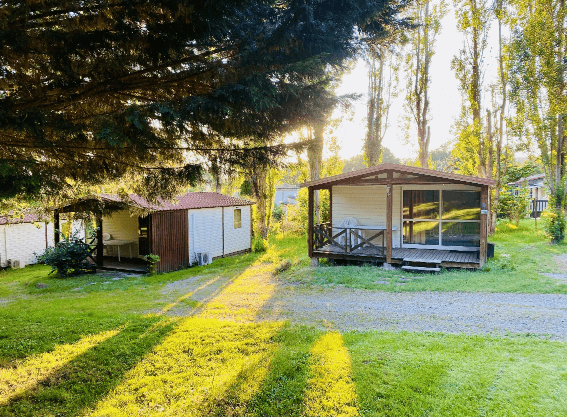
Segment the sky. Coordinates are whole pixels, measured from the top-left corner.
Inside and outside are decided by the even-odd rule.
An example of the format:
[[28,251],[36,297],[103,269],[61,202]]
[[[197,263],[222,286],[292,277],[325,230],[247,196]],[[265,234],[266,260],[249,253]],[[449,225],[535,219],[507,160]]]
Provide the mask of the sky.
[[[461,98],[458,89],[458,82],[451,68],[451,61],[463,46],[463,35],[457,31],[453,5],[450,0],[449,11],[442,21],[442,32],[437,36],[435,54],[432,59],[430,70],[430,79],[431,137],[430,150],[435,149],[453,139],[451,128],[460,113],[461,105]],[[363,142],[366,132],[367,90],[368,86],[367,67],[361,59],[351,73],[345,75],[340,86],[337,91],[338,94],[355,93],[363,94],[362,99],[355,104],[352,120],[345,119],[335,133],[341,148],[341,156],[346,159],[362,153]],[[390,124],[382,144],[388,148],[399,158],[416,158],[418,149],[416,135],[408,144],[399,126],[404,112],[403,105],[404,91],[392,102],[389,119]],[[488,38],[488,46],[484,56],[485,86],[498,75],[496,65],[498,40],[497,22],[493,21]],[[401,84],[406,82],[402,79]]]

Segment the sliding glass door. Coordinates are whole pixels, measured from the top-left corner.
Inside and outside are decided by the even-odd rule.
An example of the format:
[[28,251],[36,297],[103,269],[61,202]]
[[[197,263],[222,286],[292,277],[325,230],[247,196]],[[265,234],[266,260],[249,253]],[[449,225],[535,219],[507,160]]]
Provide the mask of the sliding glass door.
[[409,247],[416,245],[425,246],[433,248],[464,248],[477,249],[480,245],[480,191],[458,190],[404,190],[402,206],[403,212],[403,245]]

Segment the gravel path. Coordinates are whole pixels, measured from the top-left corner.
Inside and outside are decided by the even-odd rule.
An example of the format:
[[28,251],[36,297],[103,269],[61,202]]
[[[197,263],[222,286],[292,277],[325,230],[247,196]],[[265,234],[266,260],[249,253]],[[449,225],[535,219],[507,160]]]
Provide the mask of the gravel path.
[[262,316],[263,319],[284,318],[298,323],[330,326],[342,331],[375,329],[382,330],[423,332],[427,331],[455,333],[503,335],[513,333],[544,335],[552,339],[567,340],[567,296],[552,294],[513,294],[436,292],[398,293],[345,289],[325,289],[320,291],[280,292],[265,305]]
[[[346,331],[382,330],[422,332],[426,331],[454,333],[504,335],[509,334],[534,334],[557,340],[567,340],[567,295],[549,294],[539,294],[432,292],[409,292],[395,293],[334,287],[281,286],[270,276],[261,277],[257,275],[243,281],[222,279],[208,281],[200,277],[168,284],[162,294],[173,301],[180,295],[191,293],[191,298],[201,303],[200,308],[191,308],[181,305],[173,306],[166,314],[180,316],[200,314],[210,303],[223,305],[220,318],[242,320],[242,314],[238,318],[235,312],[247,309],[255,312],[246,316],[246,320],[289,320],[294,323]],[[267,288],[271,294],[265,294]]]

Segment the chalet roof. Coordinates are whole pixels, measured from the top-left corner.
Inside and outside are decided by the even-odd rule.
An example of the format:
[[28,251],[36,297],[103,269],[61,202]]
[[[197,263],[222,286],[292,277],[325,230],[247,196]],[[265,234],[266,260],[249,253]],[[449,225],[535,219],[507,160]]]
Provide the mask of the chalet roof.
[[462,183],[474,185],[484,185],[493,186],[497,183],[493,179],[468,176],[423,168],[389,163],[385,163],[379,165],[359,170],[349,172],[308,182],[301,184],[302,187],[326,188],[333,185],[346,184],[356,184],[356,180],[366,180],[369,185],[373,179],[377,182],[386,180],[386,174],[391,171],[394,175],[393,184],[400,183],[411,184],[411,180],[414,179],[421,184],[424,180],[434,182],[443,182],[443,180],[449,183]]
[[151,203],[142,197],[134,194],[129,195],[129,201],[123,201],[118,195],[108,194],[102,194],[98,196],[90,196],[82,198],[77,201],[61,207],[57,210],[62,211],[72,211],[81,207],[93,209],[95,206],[102,210],[107,209],[115,210],[119,209],[136,208],[152,211],[162,211],[181,210],[237,206],[251,205],[256,204],[251,201],[239,198],[228,196],[214,192],[188,192],[188,193],[178,196],[172,202],[159,199],[157,204]]
[[545,173],[538,173],[540,174],[535,174],[527,177],[523,177],[521,178],[517,181],[509,183],[509,185],[514,186],[522,186],[525,180],[529,185],[539,185],[539,184],[543,185],[544,181],[545,181],[546,177]]

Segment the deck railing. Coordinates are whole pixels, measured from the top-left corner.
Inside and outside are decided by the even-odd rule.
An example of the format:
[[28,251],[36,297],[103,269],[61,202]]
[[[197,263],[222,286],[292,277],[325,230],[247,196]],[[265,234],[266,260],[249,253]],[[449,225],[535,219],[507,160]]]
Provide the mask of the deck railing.
[[548,207],[548,200],[541,200],[531,199],[529,205],[530,217],[540,217],[542,212]]
[[[369,230],[372,235],[366,239],[364,231],[366,229],[341,227],[333,227],[328,223],[314,224],[313,233],[313,251],[320,251],[337,253],[352,254],[357,251],[360,252],[369,251],[374,254],[383,256],[385,252],[384,241],[385,243],[384,234],[385,230]],[[381,246],[373,245],[372,241],[381,237]]]

